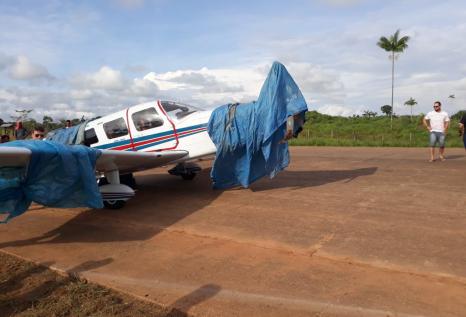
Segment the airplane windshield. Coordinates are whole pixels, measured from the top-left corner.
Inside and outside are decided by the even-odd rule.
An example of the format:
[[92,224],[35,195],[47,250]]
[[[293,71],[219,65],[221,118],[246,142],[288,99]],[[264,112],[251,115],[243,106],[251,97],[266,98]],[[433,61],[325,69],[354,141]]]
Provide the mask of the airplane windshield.
[[168,116],[172,117],[171,118],[179,120],[197,111],[200,111],[201,109],[188,105],[180,103],[169,101],[161,101],[161,104]]

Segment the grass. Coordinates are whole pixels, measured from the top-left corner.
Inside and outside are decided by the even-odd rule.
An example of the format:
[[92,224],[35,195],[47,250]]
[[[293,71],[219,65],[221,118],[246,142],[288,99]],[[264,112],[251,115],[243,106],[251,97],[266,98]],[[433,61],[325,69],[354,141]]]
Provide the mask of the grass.
[[175,308],[163,307],[149,302],[141,301],[129,296],[86,281],[75,276],[66,276],[60,275],[44,266],[34,264],[4,253],[0,251],[0,316],[30,317],[67,316],[73,317],[88,316],[100,316],[105,317],[122,316],[189,317],[187,314]]
[[[381,116],[369,118],[359,117],[338,117],[325,115],[312,111],[307,114],[307,121],[299,137],[290,141],[290,145],[303,146],[356,146],[385,147],[428,147],[428,133],[422,124],[423,115],[415,116],[411,120],[410,116],[402,116],[393,118],[393,129],[390,128],[390,118],[385,116]],[[459,114],[452,117],[446,140],[448,147],[463,147],[462,139],[458,135]]]

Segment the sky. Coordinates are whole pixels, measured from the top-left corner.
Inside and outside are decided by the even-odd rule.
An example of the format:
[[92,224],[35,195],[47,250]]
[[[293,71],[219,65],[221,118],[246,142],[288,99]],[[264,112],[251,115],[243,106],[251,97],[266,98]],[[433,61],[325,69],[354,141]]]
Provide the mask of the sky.
[[305,96],[309,109],[328,114],[348,116],[370,110],[381,114],[380,107],[391,102],[391,63],[386,52],[376,45],[381,36],[389,36],[399,29],[402,36],[410,36],[407,50],[398,56],[395,66],[395,114],[409,114],[410,109],[403,103],[412,97],[419,103],[412,109],[415,114],[430,112],[434,101],[440,100],[449,114],[466,109],[466,6],[463,1],[399,0],[389,1],[365,0],[209,1],[156,0],[46,1],[1,0],[0,5],[0,118],[8,122],[17,110],[32,109],[31,116],[40,121],[45,114],[57,120],[104,115],[142,102],[159,99],[173,100],[208,108],[232,102],[248,102],[256,99],[273,61],[279,61],[285,65]]

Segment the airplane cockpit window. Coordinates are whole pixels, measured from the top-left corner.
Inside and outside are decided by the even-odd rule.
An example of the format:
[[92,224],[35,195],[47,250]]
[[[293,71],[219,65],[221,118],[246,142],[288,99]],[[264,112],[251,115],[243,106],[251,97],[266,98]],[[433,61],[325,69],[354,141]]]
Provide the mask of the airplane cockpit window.
[[202,110],[195,107],[188,105],[180,103],[169,101],[161,101],[161,104],[165,111],[172,119],[176,119],[180,120],[188,115],[200,110]]
[[135,126],[138,131],[142,131],[158,127],[163,125],[164,121],[160,118],[155,109],[156,108],[150,107],[152,108],[145,109],[141,111],[136,112],[132,114],[132,119]]
[[99,142],[99,141],[94,128],[90,128],[92,129],[85,130],[84,135],[84,143],[86,146],[90,146],[91,145]]
[[128,129],[125,121],[123,118],[119,118],[105,123],[103,125],[104,130],[106,134],[109,139],[118,138],[116,137],[124,136],[128,134]]

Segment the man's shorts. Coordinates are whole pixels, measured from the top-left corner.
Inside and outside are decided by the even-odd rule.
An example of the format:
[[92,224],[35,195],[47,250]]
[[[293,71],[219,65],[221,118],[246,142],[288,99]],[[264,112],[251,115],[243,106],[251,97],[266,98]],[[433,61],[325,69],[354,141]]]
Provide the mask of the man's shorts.
[[440,148],[444,148],[445,146],[445,134],[441,132],[432,131],[431,133],[430,131],[429,141],[430,147],[435,147],[436,143],[438,143]]

